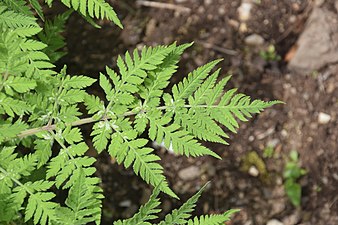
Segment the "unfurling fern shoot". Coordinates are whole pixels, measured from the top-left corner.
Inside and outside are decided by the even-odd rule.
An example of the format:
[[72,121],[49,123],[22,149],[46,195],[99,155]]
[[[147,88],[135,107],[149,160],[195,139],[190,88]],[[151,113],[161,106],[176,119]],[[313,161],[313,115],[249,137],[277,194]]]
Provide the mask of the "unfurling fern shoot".
[[[82,75],[68,75],[66,65],[60,72],[56,72],[54,63],[66,54],[63,50],[65,43],[61,33],[69,16],[75,10],[95,26],[93,19],[107,19],[122,27],[117,15],[110,5],[103,0],[59,0],[72,10],[46,21],[40,2],[36,0],[0,0],[0,185],[0,224],[8,224],[14,222],[40,224],[87,224],[94,221],[97,225],[101,222],[103,191],[100,186],[101,180],[95,176],[95,158],[87,154],[89,147],[82,134],[80,125],[93,123],[91,134],[93,147],[100,153],[106,151],[121,165],[130,168],[147,183],[155,188],[148,202],[130,219],[116,221],[114,224],[151,224],[159,211],[160,202],[158,196],[160,192],[178,198],[166,179],[159,157],[148,142],[155,141],[174,151],[178,155],[193,157],[208,155],[220,159],[219,155],[203,145],[203,141],[227,144],[228,132],[235,132],[239,127],[238,121],[247,121],[252,115],[280,102],[276,101],[266,102],[259,100],[252,100],[246,95],[236,93],[236,89],[223,91],[231,76],[222,77],[219,69],[213,69],[221,60],[216,60],[198,68],[190,73],[180,82],[167,91],[170,80],[177,70],[177,65],[183,53],[191,44],[145,47],[140,51],[127,52],[117,58],[117,68],[106,67],[105,72],[100,73],[98,80]],[[236,210],[230,210],[222,214],[189,218],[204,187],[178,209],[172,211],[158,224],[224,224]],[[90,86],[97,81],[105,95],[104,99],[87,93],[85,89]],[[61,189],[68,196],[63,200],[56,195]],[[79,104],[84,104],[87,110],[85,114],[79,110]],[[49,7],[54,0],[45,0]],[[44,26],[39,26],[44,20]]]

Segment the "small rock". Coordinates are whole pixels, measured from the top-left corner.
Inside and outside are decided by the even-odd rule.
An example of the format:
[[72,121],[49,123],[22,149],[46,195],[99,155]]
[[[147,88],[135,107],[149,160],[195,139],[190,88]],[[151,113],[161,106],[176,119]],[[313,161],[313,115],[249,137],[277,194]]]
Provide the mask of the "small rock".
[[251,166],[249,169],[248,173],[252,176],[257,177],[259,175],[259,171],[258,170],[255,166]]
[[300,216],[298,212],[297,211],[293,214],[288,216],[283,219],[283,224],[286,225],[294,225],[298,224],[299,220],[300,220]]
[[200,176],[200,169],[198,167],[194,166],[189,166],[191,167],[188,167],[179,171],[178,176],[183,180],[192,180]]
[[273,220],[269,220],[266,225],[284,225],[282,222],[276,219],[271,219]]
[[264,40],[262,36],[261,38],[261,36],[257,34],[253,34],[248,36],[245,38],[245,43],[248,45],[256,46],[260,46],[264,44]]
[[321,6],[322,6],[325,1],[326,0],[315,0],[315,5],[320,7]]
[[275,139],[270,140],[267,142],[267,146],[269,146],[273,148],[274,148],[280,143],[279,139],[275,138]]
[[[338,62],[338,56],[337,52],[338,48],[338,25],[337,27],[338,19],[338,14],[333,12],[328,9],[324,7],[314,7],[307,21],[308,21],[306,26],[303,32],[300,36],[297,42],[297,48],[293,56],[290,60],[288,66],[289,69],[302,74],[308,74],[312,72],[320,69],[328,64],[332,64]],[[336,24],[333,27],[332,24]]]
[[204,0],[204,4],[208,6],[209,5],[212,3],[212,0]]
[[239,27],[239,31],[242,33],[244,33],[248,31],[248,28],[246,23],[241,23]]
[[250,17],[250,13],[252,8],[252,4],[248,2],[243,2],[238,9],[239,20],[240,19],[242,21],[247,21]]
[[328,114],[321,112],[318,114],[318,123],[321,124],[326,124],[331,120],[331,116]]
[[120,208],[121,207],[123,207],[127,208],[131,206],[131,201],[129,200],[125,200],[119,203]]

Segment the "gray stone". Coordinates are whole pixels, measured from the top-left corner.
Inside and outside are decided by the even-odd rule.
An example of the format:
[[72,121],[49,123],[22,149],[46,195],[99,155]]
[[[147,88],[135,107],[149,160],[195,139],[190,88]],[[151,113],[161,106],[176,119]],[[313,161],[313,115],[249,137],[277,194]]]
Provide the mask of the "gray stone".
[[290,61],[288,65],[289,69],[299,73],[306,74],[310,73],[314,71],[318,70],[326,65],[338,62],[338,15],[327,9],[321,8],[314,8],[308,20],[304,31],[301,35],[297,42],[298,47],[295,54]]
[[245,38],[245,42],[247,45],[258,46],[263,45],[264,43],[264,38],[257,34],[252,34],[250,35]]
[[285,225],[283,223],[276,219],[271,219],[273,220],[269,220],[266,225]]
[[200,176],[200,169],[198,167],[194,166],[189,166],[191,167],[188,167],[179,171],[178,176],[183,180],[192,180]]

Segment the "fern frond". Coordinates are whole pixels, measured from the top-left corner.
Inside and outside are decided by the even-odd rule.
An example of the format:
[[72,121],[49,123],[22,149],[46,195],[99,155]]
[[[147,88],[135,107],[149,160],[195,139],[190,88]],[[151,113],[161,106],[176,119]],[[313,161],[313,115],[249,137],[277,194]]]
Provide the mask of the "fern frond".
[[5,5],[11,10],[17,13],[18,13],[29,16],[33,16],[33,14],[26,2],[25,0],[2,0]]
[[181,129],[181,126],[177,124],[169,124],[172,118],[163,116],[157,113],[152,114],[148,114],[148,118],[150,122],[149,136],[151,140],[155,141],[155,140],[159,143],[163,142],[167,149],[173,149],[175,153],[176,153],[188,156],[195,156],[210,155],[220,159],[218,155],[209,149],[203,146],[191,135],[186,131]]
[[[68,188],[73,185],[74,179],[75,179],[74,175],[79,168],[83,168],[87,176],[91,175],[95,172],[95,168],[91,167],[96,160],[93,157],[83,156],[88,149],[88,146],[83,142],[80,143],[71,145],[67,148],[61,150],[59,154],[56,157],[52,158],[47,168],[46,178],[50,178],[55,176],[55,181],[56,181],[55,185],[59,188],[60,186],[64,184],[63,189]],[[69,182],[65,183],[69,178]]]
[[164,89],[168,86],[170,79],[177,69],[177,64],[181,56],[185,49],[186,49],[192,45],[192,43],[188,44],[184,44],[176,47],[176,43],[171,45],[175,47],[171,51],[163,60],[163,61],[155,70],[148,74],[147,78],[146,78],[143,86],[140,91],[140,97],[146,101],[143,103],[149,107],[154,107],[158,106],[160,102],[160,98],[162,94]]
[[31,111],[31,107],[26,104],[25,102],[9,97],[6,96],[2,93],[0,93],[0,114],[4,114],[5,113],[14,118],[15,114],[20,116]]
[[[239,126],[237,120],[246,121],[254,114],[262,111],[266,108],[282,102],[278,101],[265,102],[260,100],[251,101],[250,97],[243,94],[235,94],[237,89],[231,89],[223,94],[223,88],[229,80],[230,76],[223,78],[220,82],[216,84],[217,78],[219,74],[219,69],[207,78],[206,77],[217,61],[214,61],[199,68],[193,72],[189,76],[176,86],[173,87],[173,98],[167,94],[163,97],[166,104],[166,108],[168,115],[174,114],[174,121],[200,140],[217,142],[227,144],[223,139],[229,136],[219,127],[218,123],[223,125],[232,132],[236,133],[236,130]],[[188,87],[194,87],[190,91]],[[188,92],[190,96],[184,95]],[[196,80],[193,79],[195,76]]]
[[[52,182],[41,180],[34,182],[21,183],[18,179],[13,176],[9,175],[12,180],[16,183],[17,187],[13,188],[13,192],[9,196],[12,202],[6,207],[9,210],[14,210],[14,212],[18,212],[26,197],[29,193],[28,202],[25,208],[25,223],[33,217],[34,224],[42,224],[44,225],[56,219],[55,214],[55,209],[59,204],[50,201],[56,194],[49,192],[45,192],[54,184]],[[0,171],[2,175],[9,176],[7,175],[13,173],[5,170],[0,166]],[[4,189],[0,188],[0,195]],[[4,182],[0,182],[1,185]]]
[[178,209],[174,209],[171,213],[171,214],[166,215],[164,221],[160,222],[159,225],[169,225],[182,224],[186,224],[188,220],[191,216],[191,214],[193,211],[196,205],[196,203],[199,198],[204,190],[208,184],[207,182],[201,189],[188,200]]
[[93,130],[91,134],[93,136],[93,144],[98,153],[102,152],[107,147],[108,141],[111,135],[112,131],[112,129],[109,121],[105,120],[106,121],[101,121],[97,123],[93,126]]
[[207,113],[201,110],[197,112],[196,111],[193,115],[185,114],[178,114],[175,118],[175,123],[179,124],[186,130],[200,140],[213,142],[225,144],[229,144],[223,139],[229,137],[223,130]]
[[32,218],[33,218],[34,225],[35,224],[39,224],[44,225],[51,222],[51,220],[56,220],[55,209],[58,205],[59,204],[49,201],[55,197],[55,194],[50,192],[38,192],[31,195],[30,195],[28,199],[28,203],[26,207],[25,216],[25,222],[26,222]]
[[69,225],[78,225],[87,224],[91,222],[96,222],[96,224],[100,224],[101,216],[101,198],[103,198],[102,191],[97,185],[98,179],[94,179],[86,176],[83,170],[79,169],[77,172],[75,181],[73,186],[70,188],[68,196],[65,203],[67,207],[62,207],[58,209],[58,224]]
[[118,221],[114,222],[114,225],[120,225],[118,224],[125,225],[151,225],[151,223],[147,221],[156,219],[158,217],[155,214],[159,213],[162,210],[157,208],[161,203],[158,197],[158,196],[160,192],[159,186],[156,186],[154,190],[147,203],[140,207],[139,211],[131,218],[122,221]]
[[23,77],[18,77],[10,76],[3,84],[7,94],[9,94],[8,91],[12,89],[19,93],[24,93],[29,91],[35,88],[36,86],[37,85],[35,80],[30,79]]
[[36,12],[40,18],[44,21],[44,16],[42,7],[39,2],[38,0],[29,0],[30,3],[32,7]]
[[66,88],[83,89],[83,88],[91,86],[96,80],[87,76],[79,75],[81,76],[71,76],[67,75],[64,80],[65,89]]
[[65,55],[67,53],[63,51],[58,51],[61,49],[65,46],[65,43],[64,38],[61,33],[64,32],[65,28],[65,24],[72,12],[73,11],[69,10],[68,11],[62,14],[58,15],[53,18],[53,20],[47,20],[45,23],[43,31],[38,34],[38,38],[44,43],[48,46],[42,51],[47,54],[51,61],[51,62],[55,62]]
[[226,127],[231,131],[236,133],[235,129],[239,127],[239,125],[236,119],[243,121],[246,121],[253,116],[251,115],[258,113],[262,111],[266,108],[274,105],[282,103],[281,101],[272,101],[266,102],[259,100],[251,101],[250,97],[246,96],[242,94],[238,94],[233,96],[226,93],[221,100],[218,106],[207,107],[207,110],[210,116],[216,121],[222,124]]
[[99,97],[92,95],[86,95],[84,99],[84,103],[88,112],[88,114],[96,114],[92,117],[99,120],[103,115],[105,111],[104,103],[103,102]]
[[216,71],[205,80],[200,87],[198,87],[193,96],[189,96],[188,101],[189,99],[189,104],[193,106],[200,104],[202,104],[209,101],[208,97],[212,94],[213,88],[219,75],[220,69],[219,69]]
[[145,181],[149,184],[155,186],[159,185],[160,190],[169,195],[173,197],[177,198],[176,194],[169,188],[167,183],[163,174],[163,167],[159,164],[155,162],[161,159],[156,155],[152,153],[153,149],[144,146],[148,143],[148,140],[139,138],[140,139],[136,139],[137,132],[131,130],[126,132],[120,132],[116,126],[115,131],[116,132],[112,135],[112,139],[108,150],[111,156],[112,156],[116,159],[118,163],[123,163],[126,168],[130,167],[132,164],[134,172],[138,175]]
[[62,135],[63,139],[65,139],[67,143],[72,144],[77,143],[82,141],[83,139],[81,132],[79,128],[71,128],[71,126],[68,126],[63,130]]
[[18,122],[11,124],[12,123],[0,124],[0,143],[4,142],[3,141],[15,138],[18,134],[28,128],[27,124],[21,122]]
[[37,168],[39,168],[47,163],[52,155],[52,150],[51,150],[53,143],[53,139],[38,139],[34,141],[35,147],[34,146],[35,152],[34,154],[37,159]]
[[147,76],[147,71],[152,71],[158,68],[156,67],[161,64],[165,58],[172,50],[175,46],[159,46],[154,48],[150,47],[144,47],[142,50],[140,56],[137,50],[134,51],[132,56],[127,52],[126,52],[124,61],[119,55],[117,63],[121,77],[118,77],[108,69],[107,72],[111,78],[115,86],[116,92],[124,92],[135,93],[138,89],[137,85],[139,85],[144,82],[144,80]]
[[200,67],[192,72],[188,74],[188,77],[183,79],[183,81],[182,81],[173,87],[172,90],[173,96],[175,100],[176,101],[187,98],[195,92],[197,88],[201,85],[204,79],[208,76],[210,71],[214,68],[214,66],[220,62],[222,60],[215,60],[205,65]]
[[9,28],[27,27],[32,26],[38,27],[38,23],[37,25],[36,20],[34,17],[15,12],[11,10],[7,10],[9,9],[5,6],[1,4],[0,5],[0,26],[6,26]]
[[[120,21],[112,7],[104,0],[61,0],[61,2],[67,6],[67,7],[72,8],[80,13],[85,16],[89,15],[91,18],[106,19],[107,19],[113,22],[121,28],[123,28],[123,27]],[[47,1],[49,0],[44,0]]]
[[206,215],[198,217],[194,217],[194,219],[190,219],[187,224],[188,225],[222,225],[226,222],[230,220],[232,215],[240,210],[229,210],[223,214],[210,215]]

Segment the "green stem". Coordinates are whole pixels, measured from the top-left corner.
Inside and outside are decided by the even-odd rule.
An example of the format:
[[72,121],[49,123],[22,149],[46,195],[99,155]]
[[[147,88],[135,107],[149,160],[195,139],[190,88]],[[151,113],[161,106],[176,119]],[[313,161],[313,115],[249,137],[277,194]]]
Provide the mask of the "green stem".
[[5,81],[7,80],[9,75],[8,71],[6,71],[3,75],[3,83],[2,81],[0,88],[0,90],[1,92],[4,86]]
[[0,172],[4,174],[6,177],[10,177],[10,179],[11,179],[17,184],[25,189],[27,193],[29,193],[31,195],[35,194],[33,193],[23,184],[18,180],[15,178],[10,176],[10,175],[5,169],[0,166]]
[[[23,138],[29,136],[34,135],[37,133],[44,131],[51,131],[56,129],[57,125],[55,124],[51,125],[51,124],[45,126],[26,130],[21,132],[16,136],[19,138]],[[101,120],[110,119],[110,118],[106,116],[107,117],[103,117],[100,119],[94,119],[91,117],[81,119],[72,123],[69,123],[65,125],[67,126],[79,126],[99,121]],[[231,109],[232,108],[228,106],[220,107],[222,106],[206,105],[199,105],[195,106],[189,105],[185,105],[182,107],[187,108],[227,108]],[[169,108],[173,108],[170,106],[161,106],[156,108],[159,110],[165,110]],[[122,115],[125,116],[131,116],[137,114],[137,113],[130,111]]]
[[[61,147],[68,155],[73,161],[74,159],[74,158],[69,152],[67,148],[61,140],[57,137],[53,131],[50,131],[50,132],[52,135],[54,139],[55,140],[56,140]],[[78,166],[76,163],[75,165],[78,167]]]

